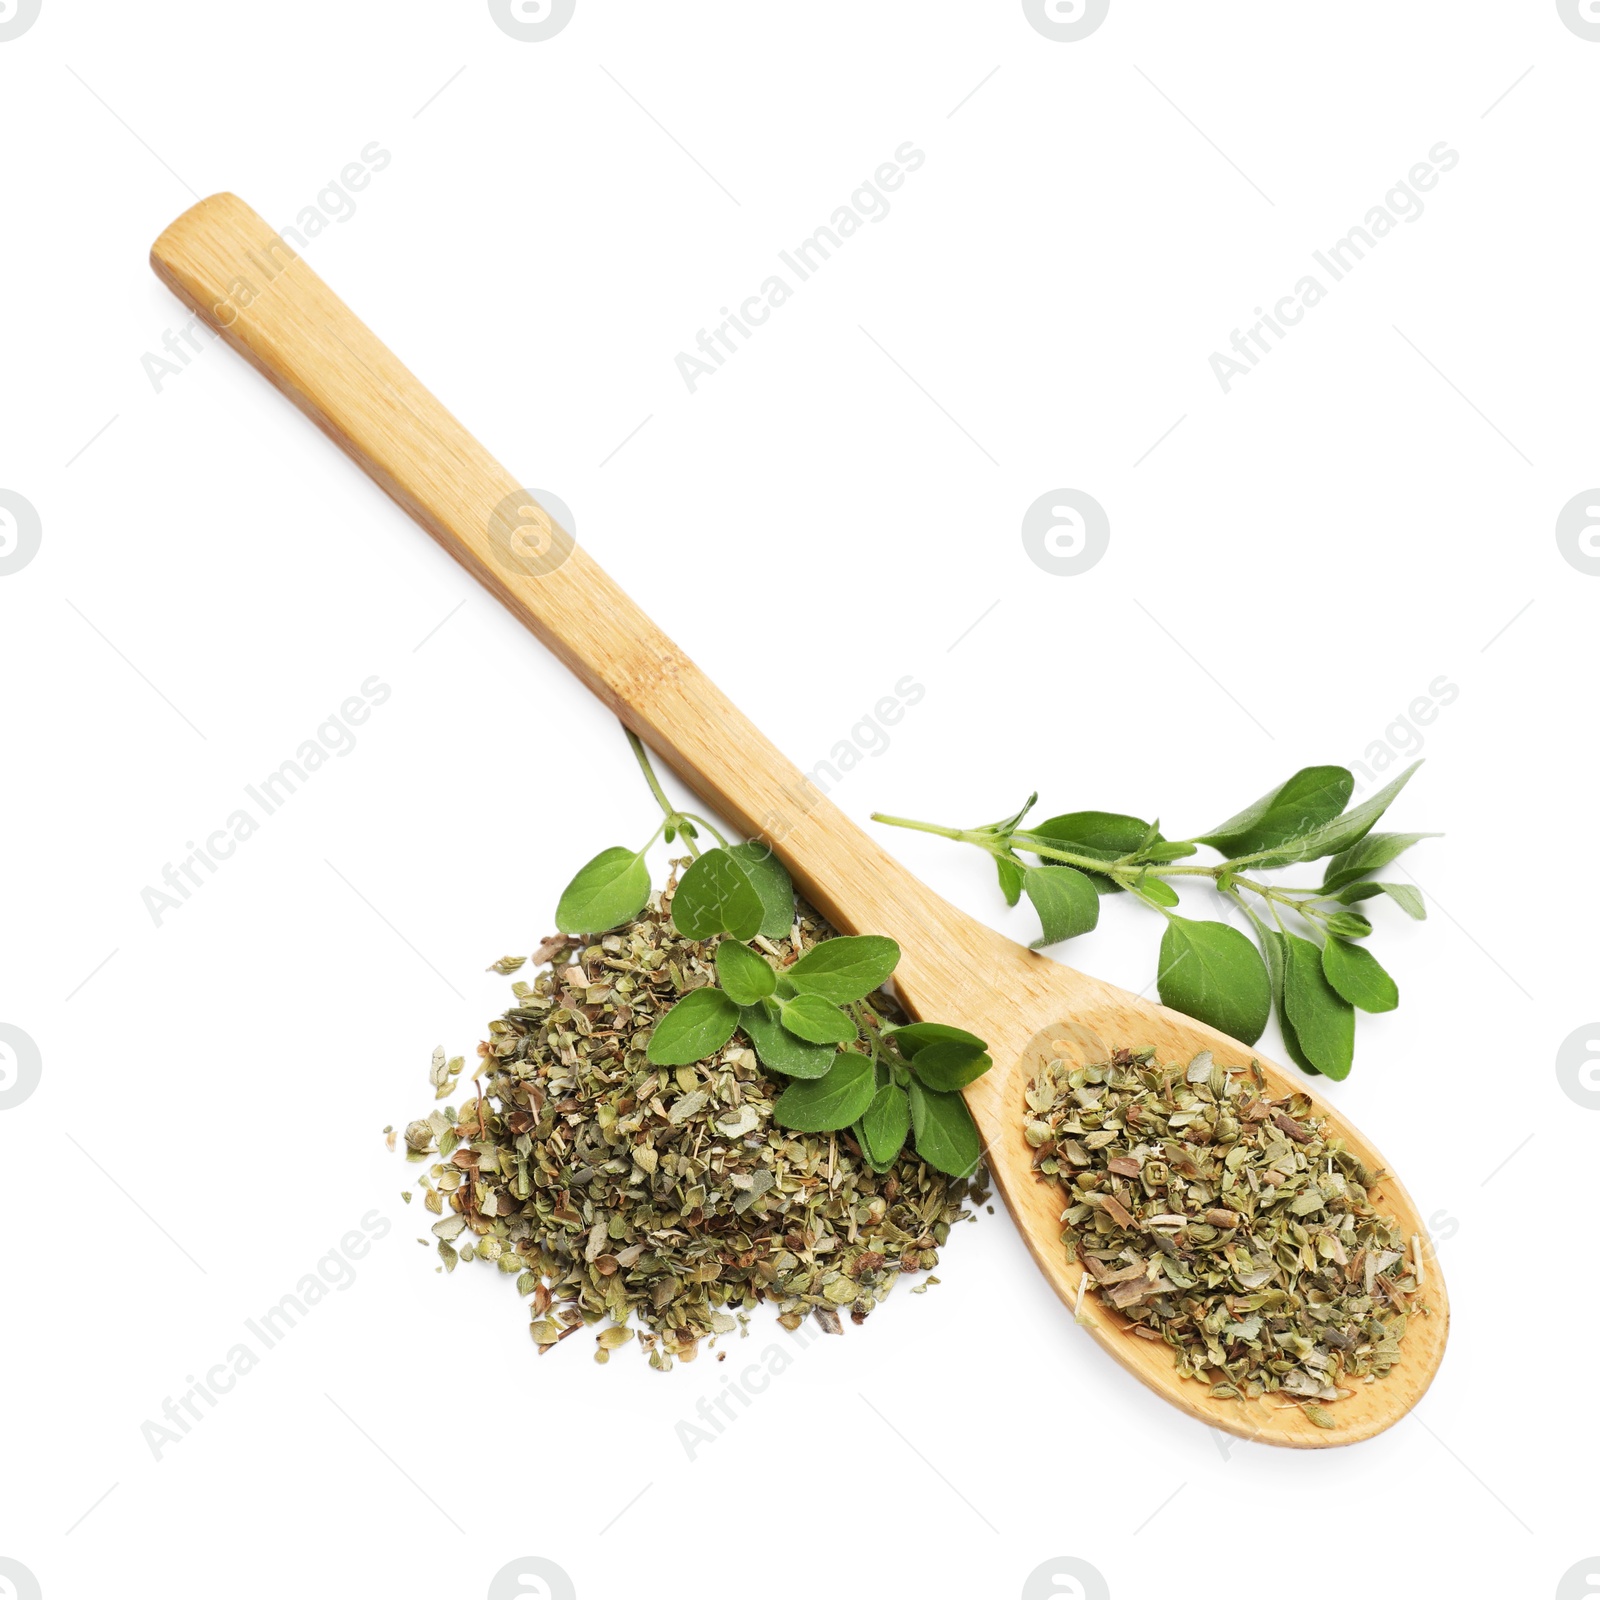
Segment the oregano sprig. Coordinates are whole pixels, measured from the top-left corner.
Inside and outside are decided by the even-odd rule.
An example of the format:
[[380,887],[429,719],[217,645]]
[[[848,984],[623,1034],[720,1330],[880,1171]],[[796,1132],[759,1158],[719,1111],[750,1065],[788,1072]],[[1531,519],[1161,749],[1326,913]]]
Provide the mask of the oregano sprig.
[[[1380,880],[1377,875],[1427,834],[1371,831],[1422,763],[1417,762],[1364,802],[1350,808],[1354,775],[1337,766],[1306,767],[1220,825],[1185,840],[1168,840],[1156,823],[1118,813],[1079,810],[1025,826],[1038,794],[1002,821],[965,830],[874,813],[874,820],[976,845],[994,857],[1001,892],[1012,907],[1026,895],[1041,920],[1037,949],[1081,935],[1097,926],[1101,897],[1125,892],[1166,919],[1156,968],[1161,1002],[1252,1045],[1275,1009],[1290,1057],[1307,1073],[1345,1078],[1352,1064],[1355,1010],[1392,1011],[1400,999],[1393,979],[1361,941],[1374,931],[1368,915],[1348,908],[1383,895],[1419,921],[1427,916],[1422,895],[1413,885]],[[1179,915],[1178,882],[1202,879],[1244,911],[1257,943],[1229,923]],[[1320,886],[1283,887],[1258,874],[1325,858],[1327,865]],[[1212,864],[1188,862],[1205,845],[1222,857]]]
[[706,819],[674,807],[660,786],[642,742],[630,731],[624,731],[651,791],[665,813],[662,822],[638,851],[612,846],[587,862],[562,893],[556,911],[557,930],[566,935],[585,935],[607,931],[633,919],[649,900],[651,883],[645,855],[659,838],[670,844],[681,837],[693,857],[699,858],[698,829],[702,827],[725,847],[727,842]]
[[[687,991],[656,1025],[645,1049],[650,1063],[665,1067],[688,1067],[717,1055],[741,1029],[766,1070],[791,1080],[774,1103],[774,1121],[799,1133],[850,1131],[875,1172],[887,1173],[911,1139],[919,1159],[954,1178],[970,1177],[982,1157],[981,1141],[960,1091],[993,1065],[983,1041],[960,1029],[927,1023],[889,1028],[870,998],[890,980],[902,953],[893,939],[872,935],[835,937],[818,943],[785,968],[777,969],[758,943],[788,936],[794,923],[795,901],[790,875],[769,848],[757,840],[731,846],[705,818],[676,809],[662,790],[642,743],[630,733],[630,743],[664,819],[639,851],[613,846],[586,864],[561,895],[556,924],[564,934],[601,934],[633,919],[648,901],[651,884],[645,856],[658,839],[683,838],[693,857],[673,895],[669,915],[680,934],[714,945],[715,983]],[[697,843],[701,827],[718,842],[702,852]]]

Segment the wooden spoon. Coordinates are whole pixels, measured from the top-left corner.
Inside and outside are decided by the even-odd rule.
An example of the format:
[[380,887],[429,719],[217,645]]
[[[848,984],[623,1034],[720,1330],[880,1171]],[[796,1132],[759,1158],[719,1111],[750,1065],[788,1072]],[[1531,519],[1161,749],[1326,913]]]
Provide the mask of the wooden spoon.
[[[1224,1066],[1246,1066],[1255,1052],[1199,1022],[1032,953],[945,903],[871,841],[763,737],[249,206],[224,193],[191,208],[160,237],[151,251],[154,269],[176,294],[301,408],[703,797],[745,834],[770,841],[804,894],[840,931],[890,935],[904,951],[894,982],[907,1010],[967,1028],[988,1041],[996,1066],[966,1091],[996,1183],[1044,1276],[1068,1307],[1078,1303],[1081,1271],[1060,1242],[1061,1191],[1035,1177],[1023,1129],[1023,1090],[1050,1057],[1103,1061],[1113,1046],[1154,1046],[1161,1061],[1186,1061],[1206,1049]],[[1079,1315],[1099,1344],[1142,1382],[1194,1418],[1249,1440],[1311,1448],[1362,1441],[1396,1422],[1421,1396],[1440,1364],[1448,1328],[1447,1298],[1425,1227],[1401,1183],[1386,1175],[1373,1196],[1424,1254],[1426,1315],[1412,1317],[1399,1367],[1334,1406],[1335,1430],[1320,1429],[1282,1395],[1248,1403],[1213,1399],[1206,1384],[1177,1377],[1170,1348],[1129,1334],[1126,1320],[1087,1293]],[[1315,1109],[1372,1172],[1387,1171],[1381,1155],[1328,1104]],[[1262,1062],[1273,1095],[1306,1089],[1307,1079]]]

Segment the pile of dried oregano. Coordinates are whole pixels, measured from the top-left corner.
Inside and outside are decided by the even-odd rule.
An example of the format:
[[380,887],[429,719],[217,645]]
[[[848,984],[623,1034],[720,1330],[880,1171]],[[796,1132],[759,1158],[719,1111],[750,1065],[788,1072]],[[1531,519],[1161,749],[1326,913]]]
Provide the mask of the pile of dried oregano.
[[[708,1060],[677,1068],[651,1065],[645,1053],[653,1027],[684,993],[715,981],[714,941],[687,939],[671,924],[671,883],[634,918],[603,936],[553,936],[532,957],[550,969],[513,986],[518,1002],[489,1028],[472,1075],[478,1094],[405,1128],[409,1157],[429,1166],[420,1183],[446,1270],[465,1259],[494,1264],[531,1300],[532,1335],[541,1353],[586,1326],[599,1326],[597,1361],[638,1334],[655,1368],[694,1358],[703,1339],[735,1332],[759,1301],[772,1300],[791,1330],[809,1313],[826,1331],[840,1332],[842,1311],[859,1324],[902,1274],[932,1269],[951,1226],[986,1196],[982,1170],[970,1181],[946,1177],[905,1149],[882,1174],[875,1172],[850,1132],[801,1134],[776,1126],[771,1112],[784,1083],[765,1071],[742,1030]],[[801,902],[788,938],[752,940],[781,970],[834,932]],[[465,1076],[463,1060],[433,1059],[437,1098],[451,1097]],[[869,1018],[893,1026],[892,1005],[881,992],[865,1002]],[[524,963],[510,957],[496,966],[508,975]]]
[[1181,1374],[1211,1382],[1215,1397],[1253,1399],[1275,1390],[1300,1403],[1317,1426],[1338,1426],[1325,1404],[1348,1397],[1350,1380],[1374,1381],[1396,1363],[1409,1314],[1421,1310],[1422,1269],[1416,1254],[1375,1209],[1368,1192],[1378,1180],[1335,1139],[1328,1139],[1305,1094],[1271,1098],[1258,1071],[1224,1070],[1205,1052],[1188,1065],[1156,1066],[1153,1051],[1117,1051],[1111,1061],[1082,1067],[1051,1060],[1027,1091],[1025,1135],[1036,1151],[1035,1172],[1067,1189],[1063,1239],[1088,1268],[1101,1301],[1131,1321],[1130,1333],[1171,1345]]

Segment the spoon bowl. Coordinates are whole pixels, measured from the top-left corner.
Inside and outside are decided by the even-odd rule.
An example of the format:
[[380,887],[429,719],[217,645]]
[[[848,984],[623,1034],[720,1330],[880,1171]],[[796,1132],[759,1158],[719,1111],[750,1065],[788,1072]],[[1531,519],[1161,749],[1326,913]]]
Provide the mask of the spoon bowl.
[[[1150,1388],[1193,1418],[1241,1438],[1274,1445],[1316,1449],[1360,1442],[1395,1424],[1425,1392],[1442,1359],[1448,1332],[1448,1298],[1426,1229],[1409,1195],[1376,1149],[1309,1085],[1317,1081],[1277,1066],[1252,1049],[1200,1022],[1050,960],[954,913],[964,925],[959,947],[969,959],[964,980],[948,972],[929,974],[907,946],[895,983],[908,1008],[966,1028],[989,1041],[994,1067],[965,1091],[996,1184],[1044,1277],[1104,1350]],[[1052,1058],[1080,1066],[1105,1061],[1118,1048],[1154,1048],[1157,1061],[1186,1063],[1205,1050],[1225,1069],[1258,1065],[1272,1100],[1294,1093],[1311,1095],[1314,1114],[1376,1178],[1368,1191],[1376,1207],[1421,1256],[1425,1313],[1410,1317],[1397,1366],[1376,1381],[1354,1380],[1353,1393],[1327,1408],[1337,1427],[1319,1428],[1284,1394],[1269,1394],[1253,1401],[1212,1397],[1209,1384],[1179,1376],[1170,1347],[1132,1334],[1134,1324],[1100,1300],[1091,1277],[1080,1300],[1080,1282],[1089,1275],[1061,1241],[1062,1191],[1058,1180],[1041,1181],[1033,1167],[1035,1152],[1023,1136],[1025,1091]]]

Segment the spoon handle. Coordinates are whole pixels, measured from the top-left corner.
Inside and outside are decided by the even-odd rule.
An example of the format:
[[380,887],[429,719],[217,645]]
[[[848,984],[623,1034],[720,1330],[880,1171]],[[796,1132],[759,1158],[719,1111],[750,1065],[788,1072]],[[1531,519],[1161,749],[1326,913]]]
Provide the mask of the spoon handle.
[[917,905],[941,904],[859,830],[749,722],[459,422],[426,389],[258,214],[237,197],[223,192],[201,202],[178,218],[151,248],[153,270],[187,305],[291,399],[717,811],[748,836],[769,841],[811,899],[844,931],[914,929]]

